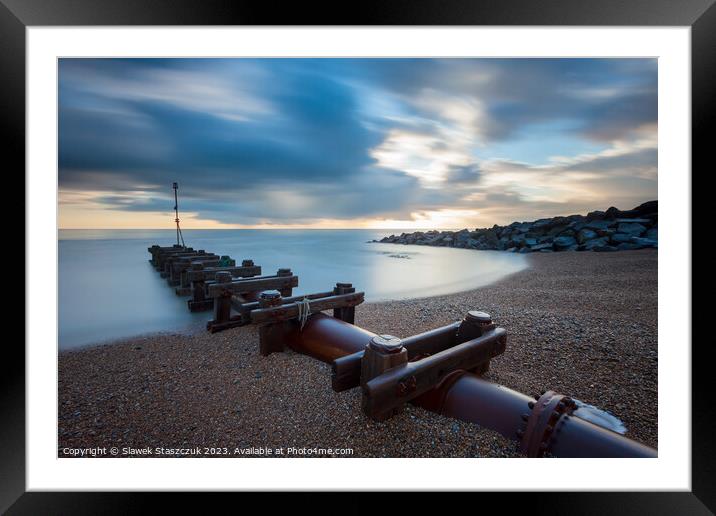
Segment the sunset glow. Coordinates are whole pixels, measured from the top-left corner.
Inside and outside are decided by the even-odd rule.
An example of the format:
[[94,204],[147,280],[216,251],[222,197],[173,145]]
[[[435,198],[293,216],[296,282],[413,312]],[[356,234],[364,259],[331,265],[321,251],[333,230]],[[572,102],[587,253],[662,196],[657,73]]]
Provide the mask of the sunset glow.
[[626,209],[657,197],[657,64],[655,59],[60,59],[59,73],[59,227],[64,228],[171,228],[174,220],[172,182],[179,182],[181,226],[188,228],[307,228],[460,229],[590,211],[614,205]]

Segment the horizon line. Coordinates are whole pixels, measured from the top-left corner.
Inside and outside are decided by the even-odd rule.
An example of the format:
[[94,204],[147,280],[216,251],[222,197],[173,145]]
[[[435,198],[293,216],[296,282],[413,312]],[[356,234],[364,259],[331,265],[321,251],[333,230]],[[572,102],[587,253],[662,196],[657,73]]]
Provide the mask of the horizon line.
[[[181,228],[182,231],[201,230],[288,230],[292,229],[303,230],[317,230],[321,231],[342,230],[373,230],[377,231],[394,230],[432,231],[454,230],[458,228],[402,228],[398,227],[392,228],[352,228],[348,227],[344,228],[329,228],[301,227],[292,226],[288,227],[249,227],[227,228]],[[82,230],[86,231],[95,230],[159,230],[176,231],[176,228],[86,228],[66,228],[58,227],[57,230]],[[462,229],[470,229],[468,228],[459,228]]]

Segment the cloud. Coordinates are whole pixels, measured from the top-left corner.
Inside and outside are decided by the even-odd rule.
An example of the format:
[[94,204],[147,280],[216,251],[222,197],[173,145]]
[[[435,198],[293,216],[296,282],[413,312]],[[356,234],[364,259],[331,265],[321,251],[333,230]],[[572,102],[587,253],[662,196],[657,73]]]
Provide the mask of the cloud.
[[[555,204],[594,209],[611,196],[644,200],[656,195],[656,61],[651,59],[61,59],[59,65],[59,182],[62,202],[80,211],[83,204],[115,213],[165,213],[172,207],[170,184],[178,180],[182,197],[181,206],[199,219],[223,224],[310,224],[328,220],[420,220],[433,213],[435,217],[465,217],[470,210],[483,218],[487,212],[508,217],[512,206],[538,210]],[[557,156],[550,144],[532,144],[541,140],[563,142]],[[511,158],[511,152],[529,147],[520,160]]]

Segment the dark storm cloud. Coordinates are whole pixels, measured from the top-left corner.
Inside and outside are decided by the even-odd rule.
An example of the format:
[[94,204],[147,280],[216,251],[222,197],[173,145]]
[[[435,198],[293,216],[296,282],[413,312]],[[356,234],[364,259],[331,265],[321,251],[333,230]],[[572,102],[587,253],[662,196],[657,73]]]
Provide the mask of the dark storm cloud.
[[[448,206],[462,194],[461,186],[479,183],[482,174],[477,160],[464,147],[456,150],[451,131],[461,131],[483,145],[506,140],[538,123],[557,122],[572,128],[586,141],[610,141],[633,136],[645,125],[656,123],[656,66],[654,60],[367,59],[363,60],[307,59],[61,59],[59,70],[59,185],[64,190],[117,192],[94,199],[109,209],[165,212],[171,209],[167,188],[174,181],[180,182],[183,209],[204,218],[229,223],[251,223],[256,220],[285,221],[383,216],[406,217],[414,210]],[[436,153],[465,152],[464,164],[446,166],[443,182],[429,188],[413,175],[378,162],[372,152],[396,129],[433,138],[430,148]],[[634,158],[633,166],[651,166],[654,156],[647,153]],[[619,162],[604,160],[605,172]],[[465,101],[456,108],[443,102]],[[464,116],[474,107],[476,117]]]

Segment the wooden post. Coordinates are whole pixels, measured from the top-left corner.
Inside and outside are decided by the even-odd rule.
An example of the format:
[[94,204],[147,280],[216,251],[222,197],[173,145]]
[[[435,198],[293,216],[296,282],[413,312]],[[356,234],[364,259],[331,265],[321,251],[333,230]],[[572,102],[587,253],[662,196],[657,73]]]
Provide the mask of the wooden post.
[[[335,308],[333,312],[334,317],[335,317],[351,324],[355,324],[355,307],[344,307],[340,308]],[[354,293],[355,289],[352,285],[352,283],[336,283],[336,287],[334,289],[334,294],[337,295],[350,293]]]
[[150,263],[153,264],[155,263],[155,260],[160,248],[160,246],[155,244],[151,246],[148,250],[150,252],[151,256],[149,260]]
[[191,270],[192,263],[197,262],[202,262],[205,267],[218,267],[220,263],[219,259],[214,255],[207,255],[201,256],[180,259],[172,264],[172,273],[167,280],[170,286],[179,286],[183,288],[188,288],[190,284],[188,275],[188,271]]
[[389,335],[374,336],[366,347],[361,363],[361,372],[360,381],[363,389],[362,406],[364,413],[375,420],[384,420],[401,411],[403,405],[380,413],[375,413],[365,392],[366,383],[392,368],[407,364],[408,360],[408,353],[399,338]]
[[[217,323],[225,322],[229,321],[231,312],[231,301],[232,293],[227,290],[214,299],[214,322]],[[216,280],[218,284],[230,283],[232,279],[231,273],[224,271],[216,272]]]
[[155,254],[153,264],[158,271],[163,271],[164,262],[169,258],[180,254],[193,253],[194,249],[190,247],[183,247],[174,245],[174,246],[166,248],[162,247],[155,249]]
[[[277,272],[277,276],[282,277],[288,276],[292,276],[291,268],[280,268]],[[292,293],[292,287],[288,286],[279,290],[280,296],[285,297],[291,297]]]
[[171,277],[172,273],[173,264],[178,263],[183,259],[188,260],[186,259],[199,258],[205,256],[217,256],[212,253],[208,253],[203,250],[196,251],[182,250],[177,253],[173,253],[163,256],[158,269],[161,277],[166,278]]
[[[482,336],[486,331],[494,326],[492,322],[490,314],[480,311],[469,311],[461,322],[456,335],[456,345]],[[474,368],[471,372],[479,375],[483,375],[489,371],[490,361],[488,360]]]
[[[259,327],[259,332],[260,346],[259,351],[262,356],[267,356],[273,352],[281,352],[285,350],[284,339],[286,333],[296,323],[293,321],[280,321],[264,324]],[[259,296],[259,306],[262,308],[270,308],[282,305],[282,297],[279,291],[275,290],[261,292]]]

